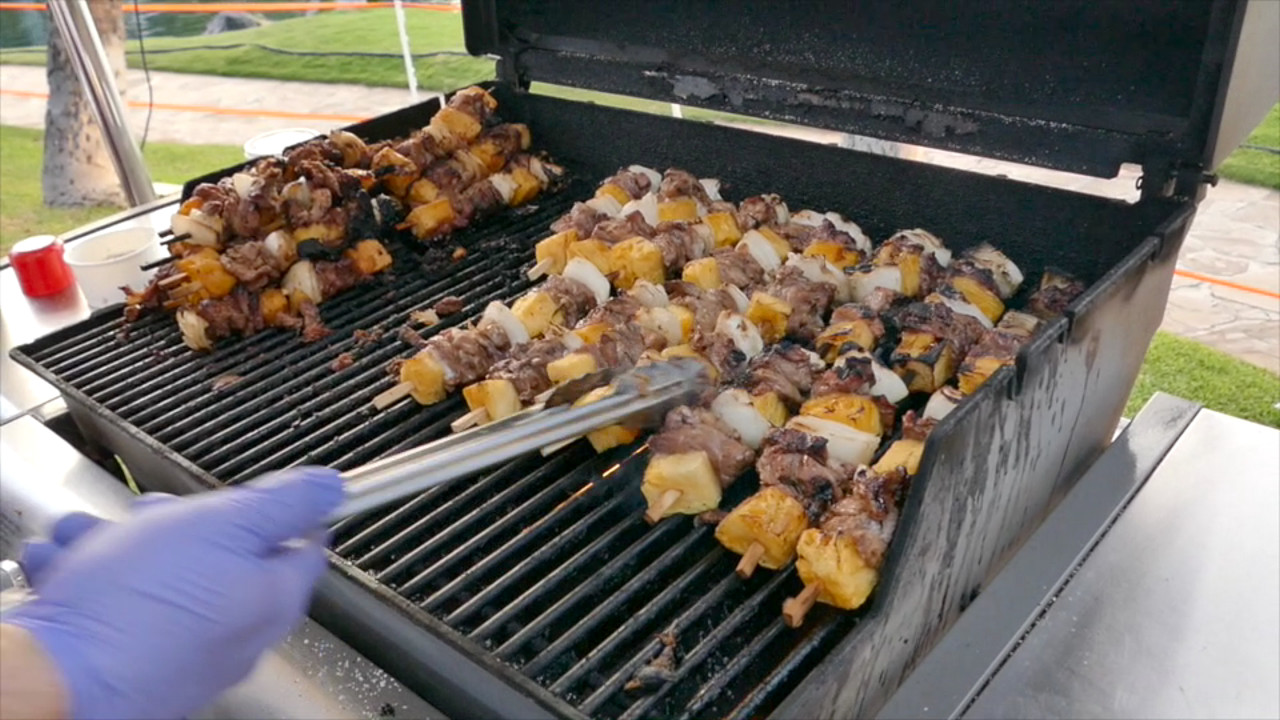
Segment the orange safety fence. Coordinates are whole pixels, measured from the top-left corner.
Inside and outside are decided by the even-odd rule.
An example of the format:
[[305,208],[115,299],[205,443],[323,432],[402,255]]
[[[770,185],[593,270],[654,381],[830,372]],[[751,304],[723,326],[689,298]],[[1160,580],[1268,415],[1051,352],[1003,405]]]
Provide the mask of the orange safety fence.
[[[253,109],[162,103],[149,103],[138,101],[126,101],[129,107],[145,109],[149,107],[156,110],[213,114],[230,116],[332,121],[353,123],[367,120],[368,116],[337,114],[296,112],[261,109]],[[0,89],[0,95],[5,95],[38,99],[48,99],[48,93],[17,90]]]
[[[305,0],[277,2],[260,0],[244,2],[213,2],[207,3],[163,2],[139,4],[136,8],[133,2],[125,2],[122,9],[127,12],[158,13],[198,13],[243,12],[269,13],[276,12],[305,12],[321,10],[360,10],[393,8],[395,3],[381,0],[363,3],[348,3],[331,1],[309,2]],[[401,3],[403,8],[455,13],[461,11],[457,5],[423,2],[406,1]],[[29,10],[42,11],[46,9],[46,2],[0,2],[0,10]]]

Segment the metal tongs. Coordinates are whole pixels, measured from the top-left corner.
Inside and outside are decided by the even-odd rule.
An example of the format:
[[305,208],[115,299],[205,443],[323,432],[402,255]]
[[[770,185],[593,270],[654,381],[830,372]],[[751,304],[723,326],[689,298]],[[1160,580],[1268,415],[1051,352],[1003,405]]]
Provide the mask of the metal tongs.
[[[427,489],[564,441],[571,441],[591,431],[619,423],[642,429],[659,423],[667,410],[693,401],[712,386],[702,361],[688,358],[674,358],[670,360],[621,372],[603,371],[557,387],[547,399],[505,419],[456,434],[343,473],[346,484],[346,499],[330,520],[346,518],[420,493]],[[573,403],[589,392],[606,385],[613,389],[607,397],[575,407]]]

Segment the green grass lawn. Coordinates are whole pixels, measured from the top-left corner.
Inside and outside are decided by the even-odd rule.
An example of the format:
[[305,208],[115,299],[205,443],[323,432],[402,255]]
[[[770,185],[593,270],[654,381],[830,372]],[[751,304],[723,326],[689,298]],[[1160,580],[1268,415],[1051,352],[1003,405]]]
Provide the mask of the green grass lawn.
[[[42,202],[41,180],[43,147],[43,133],[38,130],[0,126],[0,256],[5,255],[14,241],[36,234],[58,234],[116,212],[119,208],[105,207],[66,209],[45,207]],[[154,181],[179,183],[213,169],[227,166],[243,160],[243,149],[232,146],[206,145],[188,145],[152,142],[147,145],[144,154]]]
[[[1218,171],[1223,177],[1240,182],[1267,187],[1280,190],[1280,154],[1244,148],[1240,148],[1227,158]],[[1246,140],[1244,144],[1276,149],[1280,147],[1280,103],[1272,108],[1262,123]]]
[[1274,406],[1280,402],[1280,376],[1190,340],[1160,331],[1153,341],[1125,410],[1125,416],[1132,417],[1156,391],[1161,391],[1197,402],[1208,408],[1280,429],[1280,410]]

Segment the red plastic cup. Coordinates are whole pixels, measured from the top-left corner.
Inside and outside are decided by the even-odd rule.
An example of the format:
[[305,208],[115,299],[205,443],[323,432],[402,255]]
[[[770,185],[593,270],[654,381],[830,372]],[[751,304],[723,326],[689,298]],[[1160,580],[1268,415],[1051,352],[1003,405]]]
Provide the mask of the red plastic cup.
[[39,298],[58,294],[69,288],[74,283],[74,277],[63,256],[64,247],[53,235],[42,235],[26,238],[16,243],[10,251],[9,260],[17,275],[22,292],[29,298]]

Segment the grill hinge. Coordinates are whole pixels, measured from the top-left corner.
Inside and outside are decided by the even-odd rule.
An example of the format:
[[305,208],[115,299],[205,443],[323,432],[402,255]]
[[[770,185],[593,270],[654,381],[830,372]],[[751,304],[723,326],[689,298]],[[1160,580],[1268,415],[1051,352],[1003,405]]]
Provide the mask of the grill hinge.
[[1202,165],[1173,162],[1157,162],[1144,165],[1143,174],[1137,179],[1137,186],[1143,198],[1162,197],[1199,201],[1206,191],[1206,186],[1216,186],[1218,179],[1217,174],[1205,172]]

